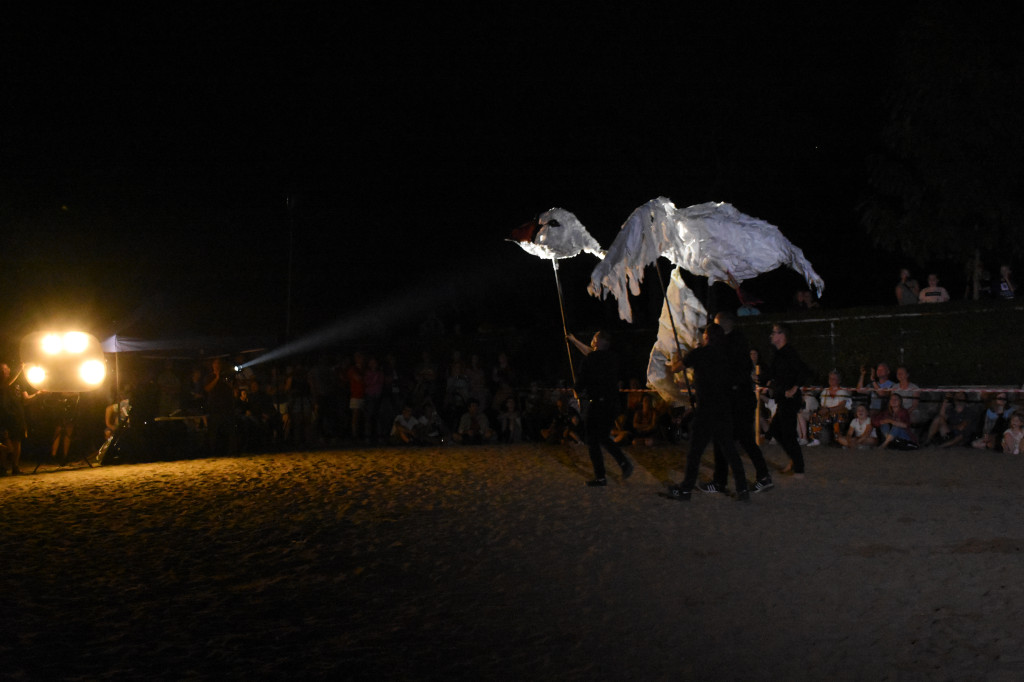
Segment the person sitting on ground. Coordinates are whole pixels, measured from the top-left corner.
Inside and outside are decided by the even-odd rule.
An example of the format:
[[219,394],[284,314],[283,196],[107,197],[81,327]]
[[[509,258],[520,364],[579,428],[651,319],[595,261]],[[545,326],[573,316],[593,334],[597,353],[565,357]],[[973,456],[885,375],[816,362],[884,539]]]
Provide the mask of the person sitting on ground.
[[510,396],[506,399],[504,407],[498,414],[499,434],[499,441],[505,443],[520,443],[523,439],[522,415],[518,407],[518,403],[515,397]]
[[813,436],[809,436],[811,416],[817,413],[820,407],[819,399],[808,393],[803,394],[803,408],[797,413],[797,427],[798,441],[800,445],[815,447],[820,445],[820,441],[812,443],[812,440],[816,440]]
[[414,414],[413,406],[407,402],[403,407],[401,413],[394,418],[391,434],[392,438],[398,443],[410,445],[419,443],[423,441],[425,424],[422,419]]
[[616,419],[611,429],[610,435],[613,442],[619,445],[629,445],[632,441],[633,433],[630,425],[627,421],[627,413],[622,413]]
[[439,413],[431,401],[426,401],[423,405],[420,420],[420,427],[413,432],[418,435],[417,442],[425,444],[442,445],[450,437],[449,430]]
[[827,387],[822,389],[819,399],[820,406],[810,425],[812,441],[825,442],[832,440],[842,432],[852,406],[852,395],[849,390],[841,387],[841,376],[838,370],[832,370],[829,374]]
[[1021,443],[1024,438],[1024,417],[1017,413],[1013,413],[1010,418],[1010,427],[1004,432],[1002,440],[1002,452],[1015,455],[1022,454],[1021,449]]
[[902,400],[899,395],[891,394],[886,408],[872,418],[872,422],[883,441],[878,447],[883,450],[891,445],[898,448],[911,447],[916,446],[916,436],[911,429],[909,413],[902,406]]
[[1015,298],[1015,284],[1012,279],[1012,271],[1009,265],[1002,265],[1000,268],[1000,279],[997,285],[996,292],[996,296],[1001,300],[1011,300]]
[[920,388],[915,384],[909,380],[909,370],[904,366],[898,366],[896,373],[896,386],[893,387],[893,393],[901,397],[902,405],[907,411],[910,416],[910,421],[911,425],[916,426],[922,422],[923,416],[920,410]]
[[908,269],[902,268],[899,274],[899,281],[895,288],[896,298],[898,305],[909,305],[919,303],[920,288],[918,282],[912,278]]
[[854,417],[847,428],[845,435],[839,435],[836,440],[843,448],[854,448],[871,447],[877,445],[874,426],[865,405],[861,404],[856,406],[854,413]]
[[947,302],[951,299],[946,288],[939,286],[939,279],[937,275],[933,273],[928,275],[928,287],[922,289],[919,295],[919,303],[940,303]]
[[541,429],[541,435],[544,441],[551,444],[568,443],[579,443],[583,441],[580,436],[581,422],[578,412],[571,407],[563,397],[558,397],[555,406],[556,410],[547,428]]
[[1001,447],[1001,436],[1009,424],[1009,419],[1015,408],[1007,403],[1007,393],[1000,391],[990,400],[981,422],[981,435],[971,443],[973,448],[980,449],[989,449],[998,451]]
[[492,442],[496,435],[491,429],[486,414],[480,410],[480,403],[475,399],[470,399],[466,412],[461,416],[457,431],[452,434],[454,441],[466,445],[478,445]]
[[643,394],[641,401],[640,408],[634,413],[633,420],[633,432],[634,434],[633,443],[651,446],[654,444],[658,434],[658,415],[654,407],[652,397],[648,394]]
[[974,414],[967,401],[966,393],[961,390],[952,395],[947,393],[944,397],[937,414],[930,425],[926,442],[928,444],[936,444],[940,447],[945,448],[969,443],[973,433],[971,426],[975,419]]

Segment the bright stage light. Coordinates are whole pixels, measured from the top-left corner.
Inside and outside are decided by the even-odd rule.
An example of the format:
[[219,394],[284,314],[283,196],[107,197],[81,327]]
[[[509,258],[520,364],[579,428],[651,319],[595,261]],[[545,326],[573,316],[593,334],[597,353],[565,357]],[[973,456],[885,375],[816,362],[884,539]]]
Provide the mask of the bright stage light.
[[63,348],[65,352],[79,354],[85,351],[88,346],[89,340],[89,335],[81,332],[68,332],[63,337]]
[[79,372],[80,378],[87,384],[91,386],[97,386],[101,384],[105,378],[106,372],[105,364],[101,361],[93,359],[85,361],[80,367]]
[[60,353],[63,347],[63,344],[61,338],[58,334],[45,334],[39,342],[40,347],[43,352],[49,355],[56,355]]
[[92,334],[76,331],[62,332],[33,332],[22,339],[21,346],[21,359],[26,367],[25,378],[35,389],[59,392],[81,392],[96,389],[103,383],[106,375],[106,363],[100,342]]
[[46,379],[46,371],[41,367],[37,365],[34,365],[26,368],[26,378],[30,384],[37,388],[43,385]]

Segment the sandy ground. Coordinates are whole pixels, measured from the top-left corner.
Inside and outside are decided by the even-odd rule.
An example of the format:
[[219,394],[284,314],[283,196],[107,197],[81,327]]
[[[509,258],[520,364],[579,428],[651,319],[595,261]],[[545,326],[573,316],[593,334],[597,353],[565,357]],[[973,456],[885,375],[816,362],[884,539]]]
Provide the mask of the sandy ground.
[[[808,449],[806,479],[776,475],[776,489],[756,495],[750,505],[697,491],[689,504],[661,498],[667,480],[680,480],[680,448],[632,448],[638,472],[625,483],[614,473],[607,489],[585,488],[590,466],[583,449],[526,445],[435,449],[380,448],[55,470],[50,464],[35,475],[0,478],[3,506],[0,659],[5,679],[468,679],[1017,680],[1024,663],[1024,528],[1021,509],[1022,458],[970,450],[890,452]],[[768,447],[769,461],[782,465],[782,451]]]

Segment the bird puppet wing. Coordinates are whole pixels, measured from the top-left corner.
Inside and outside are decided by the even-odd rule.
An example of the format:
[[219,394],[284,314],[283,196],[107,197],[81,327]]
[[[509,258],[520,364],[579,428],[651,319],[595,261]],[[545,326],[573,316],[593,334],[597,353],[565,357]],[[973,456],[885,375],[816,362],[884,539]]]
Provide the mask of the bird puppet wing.
[[623,225],[602,262],[595,266],[588,289],[592,295],[603,298],[610,292],[617,300],[620,319],[632,322],[627,292],[637,295],[645,267],[663,255],[676,265],[696,275],[708,277],[709,283],[724,281],[738,285],[743,281],[785,265],[802,274],[808,283],[821,294],[824,284],[800,249],[792,244],[777,227],[765,221],[744,214],[728,203],[709,202],[679,209],[666,197],[658,197],[637,208]]

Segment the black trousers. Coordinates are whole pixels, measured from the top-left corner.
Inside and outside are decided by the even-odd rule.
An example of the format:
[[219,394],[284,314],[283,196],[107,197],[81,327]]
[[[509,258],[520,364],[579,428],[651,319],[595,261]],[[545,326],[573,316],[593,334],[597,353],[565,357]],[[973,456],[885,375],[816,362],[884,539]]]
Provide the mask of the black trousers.
[[[731,391],[730,398],[733,410],[733,437],[738,442],[749,458],[755,469],[755,475],[758,480],[769,477],[768,467],[762,451],[757,442],[754,423],[754,417],[757,406],[757,399],[752,390],[735,389]],[[716,445],[714,450],[715,464],[714,482],[723,486],[726,484],[728,475],[728,462],[722,454],[720,447]]]
[[585,440],[588,447],[588,452],[593,466],[595,479],[606,478],[606,472],[602,447],[608,451],[620,467],[626,468],[628,461],[624,452],[610,437],[610,431],[616,416],[612,405],[596,399],[591,403],[585,420],[586,434]]
[[781,400],[777,397],[777,408],[771,423],[770,433],[778,442],[792,462],[794,473],[804,473],[805,466],[801,448],[798,441],[797,428],[797,414],[803,403],[802,399],[788,399],[781,395]]
[[723,458],[732,470],[737,493],[748,489],[743,465],[733,439],[733,428],[730,410],[726,409],[715,411],[698,408],[692,424],[684,479],[680,486],[683,491],[690,491],[695,486],[703,453],[709,443],[713,441],[715,446],[721,451]]

